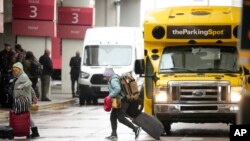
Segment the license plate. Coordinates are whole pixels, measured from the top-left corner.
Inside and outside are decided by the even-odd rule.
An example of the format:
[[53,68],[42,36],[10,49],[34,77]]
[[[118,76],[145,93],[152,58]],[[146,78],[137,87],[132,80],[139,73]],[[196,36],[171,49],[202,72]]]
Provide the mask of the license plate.
[[108,90],[109,92],[108,87],[102,87],[101,86],[100,91],[104,92],[108,92]]

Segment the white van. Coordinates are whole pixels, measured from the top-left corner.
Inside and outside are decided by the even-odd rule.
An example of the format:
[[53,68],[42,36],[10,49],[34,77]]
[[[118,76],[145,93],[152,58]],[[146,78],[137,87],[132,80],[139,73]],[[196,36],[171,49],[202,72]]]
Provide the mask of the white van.
[[84,105],[86,101],[87,103],[93,101],[96,105],[98,98],[103,98],[108,95],[108,89],[107,82],[103,78],[103,73],[106,67],[112,67],[117,75],[121,75],[125,73],[131,72],[136,79],[139,86],[139,91],[142,87],[143,79],[134,73],[134,68],[135,60],[139,59],[143,59],[144,55],[143,44],[143,32],[141,28],[133,27],[96,27],[87,30],[84,41],[82,53],[81,68],[80,76],[78,80],[79,88],[79,95],[80,105]]

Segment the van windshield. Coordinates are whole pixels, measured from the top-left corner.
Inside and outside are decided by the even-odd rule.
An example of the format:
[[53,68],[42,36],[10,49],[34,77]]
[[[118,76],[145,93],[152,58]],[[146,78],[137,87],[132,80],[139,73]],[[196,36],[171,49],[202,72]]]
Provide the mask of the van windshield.
[[132,47],[128,45],[89,45],[91,46],[86,46],[84,52],[83,65],[90,66],[127,66],[131,64],[132,54]]
[[224,46],[183,46],[181,47],[166,47],[164,50],[160,63],[159,71],[160,73],[169,72],[208,72],[206,73],[219,72],[227,73],[234,72],[239,72],[240,68],[238,64],[237,63],[237,51],[236,47]]

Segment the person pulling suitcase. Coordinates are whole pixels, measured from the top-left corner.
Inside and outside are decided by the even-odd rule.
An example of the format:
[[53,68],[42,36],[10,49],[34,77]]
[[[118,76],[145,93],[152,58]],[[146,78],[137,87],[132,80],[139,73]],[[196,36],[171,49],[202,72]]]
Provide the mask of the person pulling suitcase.
[[103,76],[106,81],[108,81],[109,95],[112,99],[112,108],[110,116],[110,119],[112,131],[110,136],[106,137],[106,139],[111,140],[116,140],[118,139],[117,132],[117,120],[121,123],[132,129],[135,134],[135,139],[137,139],[139,135],[140,131],[140,127],[135,126],[135,125],[126,118],[126,113],[125,113],[128,107],[127,99],[121,91],[121,88],[119,76],[116,74],[114,72],[113,68],[106,68],[104,72]]
[[[20,114],[25,112],[29,112],[31,104],[34,103],[38,102],[37,101],[36,95],[32,87],[32,83],[29,79],[25,72],[23,70],[23,65],[19,62],[18,62],[14,64],[12,68],[12,72],[14,76],[16,79],[14,86],[14,101],[13,110],[15,114]],[[39,137],[38,129],[31,117],[30,118],[30,125],[32,133],[31,135],[27,135],[28,137],[33,138]],[[27,101],[29,102],[24,102]]]

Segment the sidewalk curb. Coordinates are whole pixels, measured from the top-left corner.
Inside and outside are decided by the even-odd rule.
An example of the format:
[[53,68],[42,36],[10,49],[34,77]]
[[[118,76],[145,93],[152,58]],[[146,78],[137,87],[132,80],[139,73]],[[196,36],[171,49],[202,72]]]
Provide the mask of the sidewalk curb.
[[4,111],[3,113],[1,110],[0,118],[0,122],[2,122],[8,120],[9,115],[9,111]]
[[[32,111],[39,112],[39,110],[52,109],[60,109],[65,108],[75,103],[76,101],[76,99],[70,99],[68,100],[60,101],[56,102],[52,102],[47,104],[36,105],[32,105],[31,109],[31,113]],[[0,122],[3,122],[8,120],[9,116],[9,110],[0,110]]]
[[70,99],[68,100],[63,101],[61,102],[53,102],[48,104],[40,105],[32,105],[31,110],[34,111],[42,110],[47,109],[55,109],[64,108],[69,106],[75,103],[76,101],[76,99]]

